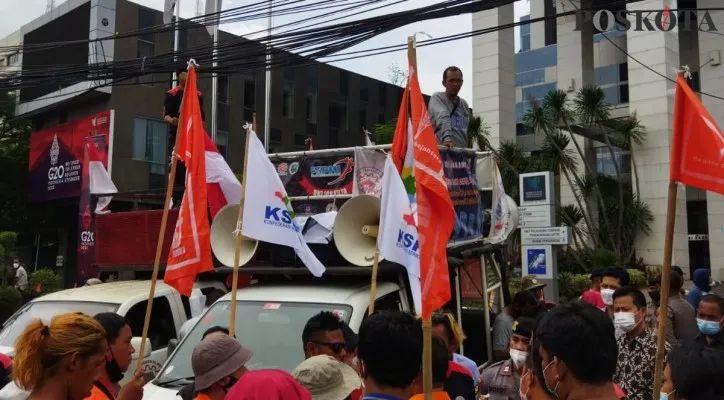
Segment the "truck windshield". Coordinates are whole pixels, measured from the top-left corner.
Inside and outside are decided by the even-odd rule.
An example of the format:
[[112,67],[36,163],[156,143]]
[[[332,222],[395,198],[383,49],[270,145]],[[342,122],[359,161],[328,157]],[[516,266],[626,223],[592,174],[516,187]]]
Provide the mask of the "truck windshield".
[[[255,353],[246,367],[251,370],[275,368],[291,372],[304,358],[302,342],[302,332],[305,325],[310,318],[322,311],[332,311],[347,323],[353,310],[349,305],[304,303],[237,302],[235,335],[239,342]],[[204,332],[214,326],[228,327],[230,316],[230,301],[216,303],[204,314],[196,325],[187,335],[158,375],[157,384],[162,386],[171,385],[179,386],[188,383],[193,377],[191,358],[194,347],[199,343]]]
[[118,304],[95,302],[82,302],[41,301],[28,303],[3,324],[3,329],[0,333],[0,346],[13,347],[17,338],[31,321],[41,319],[44,323],[48,324],[53,317],[60,314],[71,312],[81,312],[90,316],[105,312],[114,312],[118,308]]

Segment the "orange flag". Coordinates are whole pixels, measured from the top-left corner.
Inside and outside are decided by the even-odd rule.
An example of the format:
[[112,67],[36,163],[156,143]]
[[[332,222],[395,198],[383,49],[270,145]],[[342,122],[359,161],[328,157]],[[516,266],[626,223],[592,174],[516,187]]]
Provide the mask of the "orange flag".
[[405,88],[399,111],[394,134],[390,154],[395,165],[400,173],[402,173],[404,163],[408,153],[408,145],[412,143],[410,137],[411,133],[408,132],[410,121],[408,108],[409,102],[409,85]]
[[714,192],[724,194],[724,135],[714,119],[695,94],[690,88],[683,77],[679,73],[675,95],[674,124],[670,160],[670,179],[687,185]]
[[416,70],[410,64],[409,71],[409,79],[413,141],[415,193],[417,205],[417,218],[420,247],[420,262],[422,302],[422,318],[429,318],[433,312],[441,307],[451,299],[451,295],[447,256],[447,245],[455,224],[455,215],[453,205],[447,188],[443,170],[443,165],[435,136],[420,87]]
[[[184,96],[181,105],[181,113],[178,122],[177,134],[179,138],[178,147],[176,151],[180,161],[184,162],[187,169],[185,188],[165,271],[164,282],[175,288],[183,295],[190,296],[197,274],[213,269],[210,241],[210,230],[207,212],[207,195],[205,153],[205,131],[202,120],[198,96]],[[197,82],[195,68],[190,68],[184,93],[197,94]]]

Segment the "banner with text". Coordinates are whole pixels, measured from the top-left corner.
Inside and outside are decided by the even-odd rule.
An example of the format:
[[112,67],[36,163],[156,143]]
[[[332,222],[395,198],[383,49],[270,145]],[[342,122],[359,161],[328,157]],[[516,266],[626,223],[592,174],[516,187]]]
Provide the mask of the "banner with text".
[[354,157],[350,155],[342,155],[338,156],[323,156],[319,157],[307,156],[274,161],[274,165],[286,189],[288,196],[323,196],[348,195],[353,193],[354,165]]
[[[77,252],[77,268],[76,283],[82,285],[86,280],[97,277],[99,273],[96,267],[95,236],[95,216],[93,212],[97,199],[91,198],[88,149],[84,145],[84,154],[82,159],[80,199],[79,200],[79,224]],[[85,138],[86,144],[96,146],[97,152],[101,155],[103,159],[107,159],[108,143],[108,137],[105,135],[100,135]]]
[[[81,188],[82,163],[85,139],[90,136],[104,135],[109,138],[111,130],[111,110],[106,110],[99,113],[44,129],[31,134],[30,145],[28,181],[28,200],[32,202],[40,202],[64,198],[79,196]],[[103,163],[107,166],[107,156]]]
[[455,209],[456,223],[450,241],[472,240],[481,237],[483,233],[483,218],[479,191],[477,187],[476,170],[476,155],[472,153],[449,151],[443,151],[441,154],[445,176],[449,193]]

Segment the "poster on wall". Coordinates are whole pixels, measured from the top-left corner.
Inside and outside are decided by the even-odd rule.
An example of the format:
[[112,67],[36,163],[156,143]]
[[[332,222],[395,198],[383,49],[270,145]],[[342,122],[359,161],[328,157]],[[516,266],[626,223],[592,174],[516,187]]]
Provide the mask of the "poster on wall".
[[354,158],[350,155],[338,155],[336,156],[307,156],[274,161],[274,164],[289,196],[322,196],[349,195],[353,194],[354,166]]
[[[30,146],[28,180],[28,201],[33,202],[41,202],[79,196],[81,189],[83,153],[86,137],[104,135],[108,138],[108,144],[112,143],[112,110],[106,110],[95,114],[31,133]],[[109,154],[110,150],[107,145],[104,165],[108,167]]]
[[473,153],[450,151],[441,152],[444,172],[449,193],[455,210],[456,221],[450,241],[470,240],[481,237],[483,232],[483,219],[480,196],[476,178],[476,155]]

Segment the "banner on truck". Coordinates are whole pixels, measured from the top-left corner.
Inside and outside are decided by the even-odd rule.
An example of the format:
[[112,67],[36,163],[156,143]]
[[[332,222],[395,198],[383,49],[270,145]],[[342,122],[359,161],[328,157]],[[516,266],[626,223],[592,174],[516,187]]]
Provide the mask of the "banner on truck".
[[483,220],[480,195],[477,185],[476,172],[476,155],[472,153],[451,151],[442,151],[441,155],[447,186],[455,211],[455,225],[450,241],[472,240],[481,237],[483,232]]

